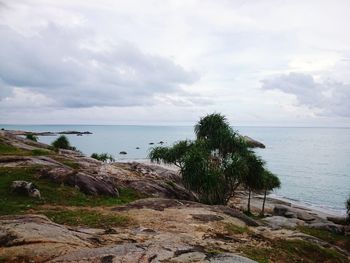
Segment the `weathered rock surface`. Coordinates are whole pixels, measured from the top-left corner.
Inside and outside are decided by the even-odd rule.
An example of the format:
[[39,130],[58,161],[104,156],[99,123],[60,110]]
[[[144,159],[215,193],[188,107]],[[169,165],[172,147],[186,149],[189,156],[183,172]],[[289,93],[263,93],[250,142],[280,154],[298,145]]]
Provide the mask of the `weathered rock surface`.
[[[252,263],[252,260],[236,255],[237,248],[244,242],[261,242],[248,239],[245,235],[232,237],[225,229],[225,224],[234,224],[240,226],[245,226],[244,222],[239,219],[201,204],[191,203],[177,207],[167,207],[162,211],[146,208],[136,208],[133,204],[124,212],[134,220],[137,224],[130,227],[123,227],[104,230],[84,228],[68,228],[54,223],[43,216],[33,215],[0,217],[0,256],[10,262],[16,262],[23,259],[35,262],[233,262]],[[226,253],[210,253],[211,248],[221,251],[231,251]],[[165,202],[161,199],[158,203]]]
[[74,186],[78,187],[80,190],[86,194],[93,195],[102,195],[115,197],[119,196],[119,193],[115,183],[113,182],[112,178],[106,175],[104,177],[103,175],[93,176],[83,173],[79,172],[69,177],[67,181],[68,184]]
[[304,225],[305,223],[305,222],[299,219],[295,218],[288,218],[280,216],[271,216],[273,217],[268,217],[263,219],[264,222],[273,229],[288,228],[296,228],[297,226]]
[[45,262],[53,258],[78,248],[92,247],[91,243],[87,242],[90,235],[73,231],[63,226],[54,223],[44,216],[36,215],[25,215],[21,216],[12,216],[2,217],[0,221],[0,258],[6,259],[6,262],[30,262],[30,260],[37,262]]

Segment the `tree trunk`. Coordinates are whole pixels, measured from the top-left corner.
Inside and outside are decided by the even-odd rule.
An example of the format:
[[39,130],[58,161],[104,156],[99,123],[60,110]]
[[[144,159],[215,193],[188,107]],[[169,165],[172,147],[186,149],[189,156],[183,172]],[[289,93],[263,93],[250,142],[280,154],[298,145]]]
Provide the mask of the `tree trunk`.
[[261,216],[264,216],[264,212],[266,197],[267,192],[265,189],[264,194],[263,204],[262,207]]
[[251,194],[251,189],[249,189],[248,194],[249,192],[248,197],[248,213],[250,213],[250,208]]

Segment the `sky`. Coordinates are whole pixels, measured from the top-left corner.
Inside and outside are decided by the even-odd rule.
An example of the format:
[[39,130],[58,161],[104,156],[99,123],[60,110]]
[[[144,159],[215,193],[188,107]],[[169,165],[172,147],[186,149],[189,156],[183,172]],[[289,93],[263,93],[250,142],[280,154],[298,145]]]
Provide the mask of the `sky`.
[[327,126],[350,127],[350,0],[315,1],[253,0],[208,1],[204,0],[147,0],[141,1],[91,0],[0,0],[0,124],[137,124],[160,125],[192,125],[202,116],[214,112],[223,113],[234,126]]

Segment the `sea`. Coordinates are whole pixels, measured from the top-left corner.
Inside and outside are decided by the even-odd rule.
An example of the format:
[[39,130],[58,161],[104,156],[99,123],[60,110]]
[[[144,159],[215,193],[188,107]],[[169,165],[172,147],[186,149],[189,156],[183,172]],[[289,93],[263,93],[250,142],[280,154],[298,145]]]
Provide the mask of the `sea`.
[[[264,159],[269,170],[279,176],[282,184],[280,189],[274,191],[271,196],[287,200],[299,204],[313,207],[319,210],[339,215],[346,213],[345,202],[350,193],[350,128],[337,128],[275,127],[234,127],[240,134],[248,136],[265,144],[266,149],[255,149],[256,153]],[[195,137],[192,126],[148,126],[126,125],[0,125],[0,128],[31,131],[50,131],[54,132],[63,131],[89,131],[93,134],[80,136],[74,135],[67,135],[72,145],[87,155],[94,153],[111,153],[117,161],[145,161],[151,148],[163,141],[165,146],[169,146],[179,140],[191,139]],[[50,143],[57,138],[56,136],[39,136],[39,142]],[[118,154],[122,151],[126,151],[126,155]]]

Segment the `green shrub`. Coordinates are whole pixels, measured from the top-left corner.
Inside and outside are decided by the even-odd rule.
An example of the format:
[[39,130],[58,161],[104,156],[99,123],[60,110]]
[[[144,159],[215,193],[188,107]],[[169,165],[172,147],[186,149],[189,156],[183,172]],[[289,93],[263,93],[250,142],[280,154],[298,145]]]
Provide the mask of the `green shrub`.
[[38,141],[38,137],[36,135],[32,134],[27,134],[26,137],[26,139],[31,140],[37,142]]
[[192,191],[196,192],[199,198],[200,202],[208,204],[226,204],[232,196],[239,185],[244,184],[250,191],[257,190],[261,180],[264,169],[264,163],[247,145],[241,137],[232,129],[224,116],[220,114],[215,113],[202,117],[194,129],[196,136],[196,140],[192,141],[181,141],[176,143],[171,147],[165,147],[159,146],[152,149],[149,155],[150,160],[158,163],[162,162],[175,165],[179,167],[185,187]]
[[114,162],[115,160],[112,155],[108,154],[109,153],[105,153],[97,154],[99,153],[94,153],[90,156],[93,158],[100,161],[105,162]]
[[61,149],[76,150],[74,149],[76,148],[71,146],[69,141],[67,137],[64,135],[59,136],[55,141],[53,141],[51,145],[55,148],[57,149]]

